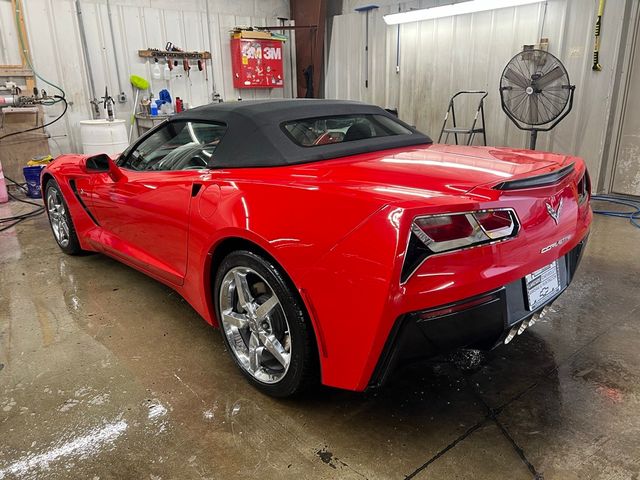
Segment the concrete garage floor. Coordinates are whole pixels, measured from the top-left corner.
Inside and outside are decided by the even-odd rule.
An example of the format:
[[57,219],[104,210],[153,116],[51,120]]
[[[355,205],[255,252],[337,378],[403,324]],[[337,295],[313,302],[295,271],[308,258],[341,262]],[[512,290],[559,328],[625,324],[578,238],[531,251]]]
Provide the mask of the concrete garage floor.
[[102,255],[67,257],[57,249],[44,216],[0,235],[0,478],[188,479],[193,478],[391,479],[416,478],[531,479],[535,474],[546,479],[638,479],[640,472],[640,232],[623,220],[598,217],[577,280],[554,306],[551,314],[508,346],[487,354],[476,369],[465,370],[442,360],[399,371],[389,386],[376,393],[361,394],[325,389],[301,399],[280,401],[260,395],[242,379],[225,351],[218,331],[208,326],[182,299],[166,287]]

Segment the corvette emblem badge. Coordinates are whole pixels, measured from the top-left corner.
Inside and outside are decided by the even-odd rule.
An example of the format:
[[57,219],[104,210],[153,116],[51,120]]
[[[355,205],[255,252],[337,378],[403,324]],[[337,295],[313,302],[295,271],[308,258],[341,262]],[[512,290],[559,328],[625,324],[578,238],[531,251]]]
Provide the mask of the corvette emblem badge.
[[559,220],[560,214],[563,203],[563,199],[561,198],[556,209],[555,210],[549,202],[545,202],[545,205],[548,213],[554,221],[557,226],[559,222]]

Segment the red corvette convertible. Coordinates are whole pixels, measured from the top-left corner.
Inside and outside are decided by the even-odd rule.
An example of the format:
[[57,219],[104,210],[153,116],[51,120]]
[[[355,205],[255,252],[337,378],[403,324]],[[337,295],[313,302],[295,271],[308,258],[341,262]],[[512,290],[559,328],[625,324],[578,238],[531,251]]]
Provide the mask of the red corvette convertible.
[[430,138],[378,107],[353,102],[314,100],[289,100],[228,103],[201,107],[179,114],[145,134],[114,161],[107,156],[63,155],[42,171],[43,192],[54,237],[64,253],[103,252],[174,288],[211,324],[219,326],[231,356],[248,381],[274,397],[290,395],[319,380],[326,385],[355,390],[378,386],[402,363],[462,347],[488,349],[508,342],[535,322],[571,282],[583,252],[591,220],[589,178],[582,158],[506,148],[433,145]]

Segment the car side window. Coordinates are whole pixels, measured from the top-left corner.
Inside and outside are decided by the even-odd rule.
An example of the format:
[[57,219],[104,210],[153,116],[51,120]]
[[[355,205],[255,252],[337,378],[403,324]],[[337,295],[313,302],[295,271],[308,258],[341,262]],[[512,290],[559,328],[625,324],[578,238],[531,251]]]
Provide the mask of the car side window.
[[207,168],[214,153],[227,128],[225,124],[193,121],[172,121],[161,127],[130,151],[121,166],[130,170],[145,171],[156,171],[181,170]]

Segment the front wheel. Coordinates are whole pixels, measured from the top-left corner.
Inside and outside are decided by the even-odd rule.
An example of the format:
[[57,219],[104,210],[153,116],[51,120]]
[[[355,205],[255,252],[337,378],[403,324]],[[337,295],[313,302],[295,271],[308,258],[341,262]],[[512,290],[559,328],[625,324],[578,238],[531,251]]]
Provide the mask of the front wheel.
[[69,211],[68,207],[63,197],[58,184],[52,179],[47,182],[45,190],[45,199],[47,212],[52,232],[56,241],[63,252],[71,255],[75,255],[81,253],[80,245]]
[[312,331],[298,296],[292,290],[280,269],[269,260],[252,252],[243,250],[233,252],[225,257],[217,272],[215,282],[215,305],[224,341],[238,367],[250,382],[263,392],[276,397],[284,397],[296,394],[317,381],[316,367],[317,357]]

